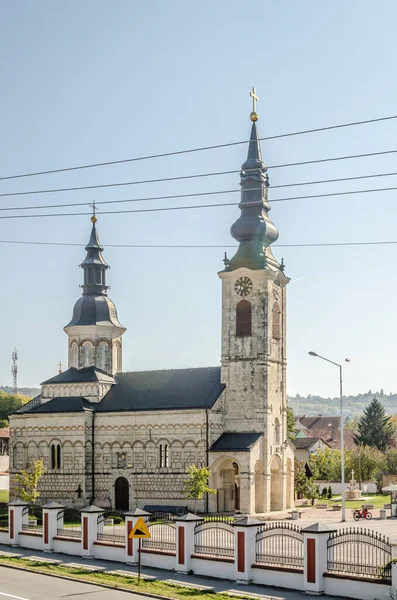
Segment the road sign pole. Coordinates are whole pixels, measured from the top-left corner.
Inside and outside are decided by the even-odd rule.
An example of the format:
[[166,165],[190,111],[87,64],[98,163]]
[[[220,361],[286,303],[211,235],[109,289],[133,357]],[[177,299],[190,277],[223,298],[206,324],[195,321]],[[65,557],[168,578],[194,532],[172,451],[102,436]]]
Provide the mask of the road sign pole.
[[140,583],[141,575],[141,538],[139,538],[138,558],[138,583]]

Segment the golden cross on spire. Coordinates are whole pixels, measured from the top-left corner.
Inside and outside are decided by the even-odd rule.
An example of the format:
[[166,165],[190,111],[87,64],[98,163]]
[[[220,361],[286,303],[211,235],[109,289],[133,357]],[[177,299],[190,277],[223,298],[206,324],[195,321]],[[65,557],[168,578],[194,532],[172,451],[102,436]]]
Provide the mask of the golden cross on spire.
[[97,209],[95,201],[95,199],[94,199],[92,204],[88,205],[93,208],[93,213],[91,218],[91,222],[95,224],[97,222],[97,218],[96,215]]
[[259,101],[259,97],[256,94],[256,90],[254,86],[249,94],[251,98],[252,96],[253,106],[253,110],[250,115],[250,119],[254,122],[258,120],[259,116],[257,112],[256,111],[256,102]]
[[59,362],[58,365],[59,369],[58,373],[61,374],[62,372],[62,362]]

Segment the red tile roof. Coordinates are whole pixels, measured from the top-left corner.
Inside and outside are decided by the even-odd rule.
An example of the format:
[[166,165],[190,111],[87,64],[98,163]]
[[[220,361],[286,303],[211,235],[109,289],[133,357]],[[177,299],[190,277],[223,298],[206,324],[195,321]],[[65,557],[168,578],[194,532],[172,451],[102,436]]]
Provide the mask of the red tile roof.
[[7,438],[9,438],[9,427],[5,427],[7,428],[0,428],[0,437]]

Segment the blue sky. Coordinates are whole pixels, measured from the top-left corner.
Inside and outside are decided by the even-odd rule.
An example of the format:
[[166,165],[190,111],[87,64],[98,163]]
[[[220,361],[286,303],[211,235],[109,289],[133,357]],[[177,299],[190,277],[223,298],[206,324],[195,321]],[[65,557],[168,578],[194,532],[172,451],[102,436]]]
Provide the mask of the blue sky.
[[[247,139],[249,135],[250,89],[255,85],[259,98],[259,131],[262,136],[396,114],[396,3],[384,0],[375,5],[368,1],[252,1],[245,5],[233,0],[169,1],[93,0],[60,2],[23,0],[17,3],[2,3],[0,23],[0,176],[165,152]],[[397,247],[392,246],[325,248],[273,248],[278,259],[284,258],[291,281],[288,290],[288,393],[337,395],[337,371],[306,354],[311,349],[334,360],[352,359],[345,371],[345,393],[380,389],[397,392],[395,375],[397,320],[395,308]],[[219,363],[221,288],[217,273],[222,267],[223,249],[122,249],[106,247],[104,256],[111,267],[109,281],[121,322],[129,329],[124,336],[124,370],[214,365]],[[62,330],[81,291],[83,247],[41,247],[0,243],[2,294],[2,343],[0,347],[0,383],[11,384],[11,351],[19,348],[19,385],[36,385],[56,372],[58,360],[67,361],[67,339]],[[274,203],[270,215],[280,231],[279,243],[397,240],[395,191],[369,194]],[[98,227],[102,244],[234,244],[228,230],[239,214],[237,206],[212,209],[123,215],[99,215]],[[247,150],[243,145],[223,149],[83,171],[0,182],[0,193],[157,178],[240,168]],[[262,143],[263,159],[270,165],[342,155],[396,149],[397,120]],[[0,198],[1,207],[111,200],[238,188],[238,174],[210,178],[99,190]],[[0,220],[0,240],[26,240],[86,244],[91,224],[86,216]],[[271,185],[396,171],[396,154],[382,157],[282,169],[269,169]],[[270,198],[397,185],[396,176],[379,179],[270,190]],[[126,205],[130,208],[179,205],[181,199]],[[238,201],[237,194],[214,197],[220,202]],[[197,204],[195,197],[182,202]]]

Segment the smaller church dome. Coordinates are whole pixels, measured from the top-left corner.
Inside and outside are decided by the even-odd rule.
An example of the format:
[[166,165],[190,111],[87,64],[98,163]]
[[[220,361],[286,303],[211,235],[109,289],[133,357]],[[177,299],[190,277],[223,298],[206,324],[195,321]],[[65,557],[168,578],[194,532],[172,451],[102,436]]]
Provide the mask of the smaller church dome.
[[66,327],[96,325],[110,325],[123,328],[118,319],[116,307],[112,301],[106,296],[83,296],[78,299],[74,307],[72,319],[71,320]]

